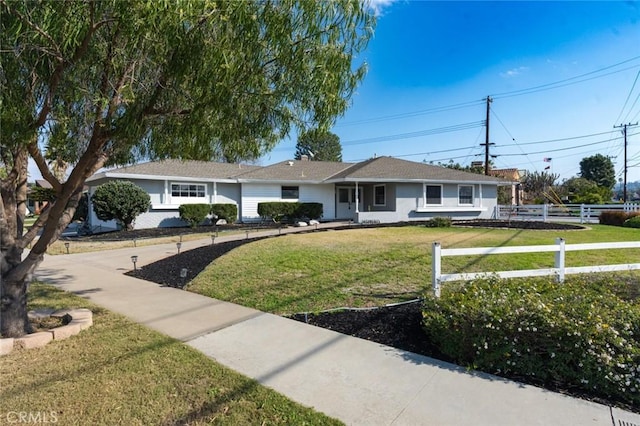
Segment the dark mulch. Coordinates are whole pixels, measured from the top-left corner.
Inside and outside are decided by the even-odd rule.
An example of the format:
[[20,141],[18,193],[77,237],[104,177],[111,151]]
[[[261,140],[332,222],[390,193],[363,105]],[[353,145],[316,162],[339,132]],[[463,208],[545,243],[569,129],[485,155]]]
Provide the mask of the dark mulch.
[[290,316],[290,318],[313,325],[400,349],[427,356],[447,361],[451,361],[438,350],[431,342],[422,328],[421,300],[374,309],[358,310],[342,310],[312,314],[305,314],[301,313]]

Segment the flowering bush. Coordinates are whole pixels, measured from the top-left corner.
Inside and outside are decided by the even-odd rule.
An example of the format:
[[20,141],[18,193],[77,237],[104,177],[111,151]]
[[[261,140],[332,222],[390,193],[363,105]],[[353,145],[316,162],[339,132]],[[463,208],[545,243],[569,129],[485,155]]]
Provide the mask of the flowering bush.
[[549,279],[503,280],[496,278],[479,279],[455,289],[454,285],[445,286],[441,299],[427,298],[424,303],[423,321],[426,332],[443,353],[463,365],[487,372],[555,388],[576,389],[595,395],[637,406],[640,402],[640,300],[625,300],[624,295],[638,294],[628,289],[640,287],[637,277],[609,277],[595,279],[591,276],[572,276],[562,285]]

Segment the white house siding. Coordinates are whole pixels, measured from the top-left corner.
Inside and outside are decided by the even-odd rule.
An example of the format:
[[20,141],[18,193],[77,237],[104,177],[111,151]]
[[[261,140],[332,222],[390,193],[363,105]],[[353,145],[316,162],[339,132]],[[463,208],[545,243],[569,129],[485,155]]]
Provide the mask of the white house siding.
[[289,201],[294,202],[297,200],[283,200],[281,197],[281,190],[282,186],[299,186],[299,202],[318,202],[323,204],[323,219],[330,220],[335,217],[335,196],[333,184],[310,184],[304,185],[292,183],[278,184],[243,183],[241,190],[242,203],[240,217],[243,222],[259,221],[261,218],[258,213],[258,204],[264,202],[274,202]]
[[458,184],[444,184],[442,206],[432,206],[424,207],[424,195],[422,182],[415,184],[395,184],[395,211],[371,211],[361,208],[357,220],[361,222],[373,221],[383,223],[388,223],[417,220],[425,220],[439,216],[455,219],[490,219],[496,205],[497,185],[482,185],[482,190],[478,184],[474,184],[474,206],[458,206]]
[[[134,224],[135,229],[143,229],[159,227],[178,227],[188,225],[180,219],[178,209],[181,204],[192,203],[203,203],[207,204],[220,203],[234,204],[239,205],[240,195],[239,185],[234,183],[218,183],[208,182],[200,182],[196,180],[185,181],[175,180],[131,180],[131,182],[140,187],[149,194],[152,205],[151,209],[137,217]],[[171,183],[188,183],[206,185],[206,195],[204,199],[177,198],[171,196]],[[112,229],[117,227],[115,221],[104,222],[98,219],[91,208],[90,222],[93,227]],[[93,194],[95,187],[91,187],[89,194]]]

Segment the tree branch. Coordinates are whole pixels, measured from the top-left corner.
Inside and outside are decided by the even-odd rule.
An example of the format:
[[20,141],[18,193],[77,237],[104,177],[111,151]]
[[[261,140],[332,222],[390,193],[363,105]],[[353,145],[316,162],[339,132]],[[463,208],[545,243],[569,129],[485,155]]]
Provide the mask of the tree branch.
[[52,187],[57,195],[61,190],[61,183],[50,170],[47,164],[46,160],[38,146],[37,141],[31,141],[27,146],[28,151],[31,157],[36,164],[43,178],[52,185]]

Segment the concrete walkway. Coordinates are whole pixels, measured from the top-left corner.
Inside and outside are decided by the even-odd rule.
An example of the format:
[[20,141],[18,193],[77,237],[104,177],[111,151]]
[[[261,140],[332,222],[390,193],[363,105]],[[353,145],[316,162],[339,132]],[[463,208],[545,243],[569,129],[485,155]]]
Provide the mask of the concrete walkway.
[[[291,399],[353,425],[587,425],[640,426],[640,415],[577,399],[481,373],[470,373],[458,366],[240,306],[122,275],[132,269],[131,256],[137,254],[139,267],[176,253],[175,244],[160,245],[82,254],[47,256],[38,271],[37,278],[84,297],[101,306],[182,341],[219,362],[285,395]],[[212,243],[208,240],[183,242],[182,251]],[[234,237],[220,237],[217,241],[246,237],[242,234]]]

